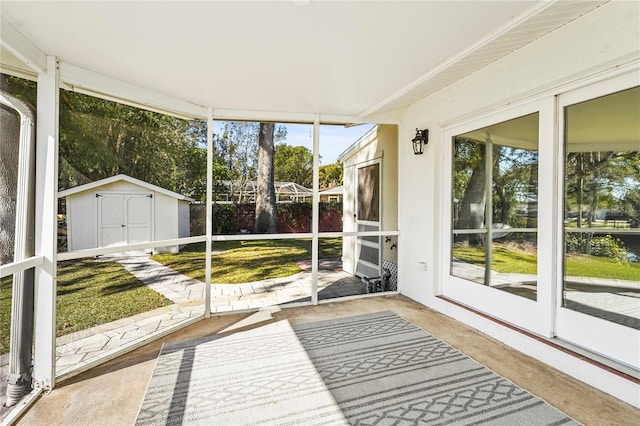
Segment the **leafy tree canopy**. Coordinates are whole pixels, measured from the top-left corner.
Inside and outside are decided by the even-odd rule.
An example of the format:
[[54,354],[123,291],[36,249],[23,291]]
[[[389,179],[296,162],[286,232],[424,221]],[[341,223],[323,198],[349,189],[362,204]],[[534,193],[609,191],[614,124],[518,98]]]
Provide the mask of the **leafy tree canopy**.
[[343,183],[343,164],[339,161],[332,164],[324,165],[319,167],[319,186],[322,188],[329,188],[342,185]]
[[313,154],[309,149],[303,146],[291,146],[283,143],[276,146],[274,154],[274,176],[276,181],[289,182],[293,182],[311,189],[313,176]]
[[[258,153],[258,139],[260,126],[260,122],[228,121],[222,121],[222,130],[214,135],[214,147],[218,160],[229,172],[229,178],[234,180],[247,181],[257,180]],[[274,132],[274,141],[276,144],[284,140],[287,135],[287,128],[282,125],[275,125]]]

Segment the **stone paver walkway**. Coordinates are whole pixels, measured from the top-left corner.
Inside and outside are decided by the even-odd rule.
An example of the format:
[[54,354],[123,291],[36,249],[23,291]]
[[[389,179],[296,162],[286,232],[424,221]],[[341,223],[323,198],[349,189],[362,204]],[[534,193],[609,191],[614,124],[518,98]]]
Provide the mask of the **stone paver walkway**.
[[[87,366],[119,352],[123,347],[137,344],[153,333],[161,332],[181,322],[202,314],[204,298],[205,284],[197,280],[190,278],[144,256],[114,256],[102,258],[106,261],[117,261],[145,285],[174,302],[172,305],[68,335],[56,338],[56,376],[62,377],[77,369]],[[306,271],[287,277],[242,284],[215,284],[211,286],[211,310],[212,314],[241,310],[256,309],[290,303],[310,301],[311,287],[311,273]],[[360,280],[338,269],[318,271],[318,298],[325,299],[362,294],[366,293],[366,287]]]
[[[73,371],[118,353],[124,347],[143,342],[150,334],[166,330],[181,322],[202,314],[205,284],[190,278],[144,256],[106,257],[105,260],[116,260],[144,284],[173,301],[172,305],[68,335],[57,338],[56,371],[58,377],[63,377]],[[311,272],[306,271],[287,277],[242,284],[213,284],[211,294],[211,314],[241,310],[256,309],[296,302],[310,301],[311,285]],[[328,266],[322,265],[318,273],[318,299],[326,299],[367,293],[365,285],[358,279],[337,268],[329,262]],[[630,308],[627,304],[613,303],[610,297],[597,307],[600,312],[624,316],[632,319],[637,318],[639,309],[637,302]],[[467,279],[482,278],[484,273],[482,268],[462,262],[454,262],[454,273]],[[535,281],[535,276],[520,274],[495,274],[498,286],[513,285]],[[596,308],[593,294],[569,291],[568,298],[572,301]],[[625,285],[621,281],[612,284]],[[620,308],[625,312],[615,312]]]

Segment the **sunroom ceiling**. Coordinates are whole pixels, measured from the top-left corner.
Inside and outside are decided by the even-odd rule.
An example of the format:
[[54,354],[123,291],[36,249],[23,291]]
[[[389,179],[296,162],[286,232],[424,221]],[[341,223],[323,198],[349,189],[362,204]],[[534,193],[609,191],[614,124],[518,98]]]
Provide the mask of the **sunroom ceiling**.
[[132,85],[201,106],[227,110],[271,112],[316,113],[366,118],[376,114],[403,108],[595,8],[603,2],[477,1],[367,2],[282,1],[278,2],[58,2],[24,2],[2,1],[0,12],[3,18],[46,54],[57,56],[63,63],[89,70]]

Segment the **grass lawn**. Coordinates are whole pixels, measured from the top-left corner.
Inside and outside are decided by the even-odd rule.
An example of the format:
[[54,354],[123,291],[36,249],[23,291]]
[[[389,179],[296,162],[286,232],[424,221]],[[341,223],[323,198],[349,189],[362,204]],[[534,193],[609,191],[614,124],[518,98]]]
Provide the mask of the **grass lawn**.
[[[640,264],[627,262],[620,263],[608,258],[579,254],[571,254],[567,256],[566,269],[568,276],[573,276],[640,281]],[[513,273],[536,274],[536,257],[530,254],[494,246],[492,253],[492,269],[497,272],[506,273]],[[453,251],[453,256],[468,263],[484,266],[484,249],[477,247],[456,247]]]
[[[299,266],[294,262],[311,259],[311,239],[296,239],[294,240],[271,240],[214,242],[212,258],[212,283],[241,283],[288,276],[301,271]],[[205,282],[205,244],[194,244],[175,254],[167,254],[155,255],[151,258],[189,277]],[[342,238],[321,238],[319,244],[319,258],[339,258],[342,253]]]
[[612,259],[581,254],[571,254],[567,256],[566,265],[566,272],[567,276],[590,277],[636,281],[640,282],[640,263],[633,263],[629,262],[619,263]]
[[[494,246],[492,253],[492,269],[497,272],[508,273],[536,274],[537,270],[537,260],[536,256],[529,254],[504,248],[497,248]],[[456,247],[453,251],[453,256],[465,262],[482,266],[485,264],[485,256],[484,249],[478,247],[469,246],[465,247]]]
[[[91,259],[82,259],[58,263],[58,276],[56,310],[57,310],[56,335],[60,336],[165,306],[170,305],[171,301],[154,291],[146,287],[116,262],[96,262]],[[12,278],[7,276],[0,283],[0,353],[8,352],[9,342]]]

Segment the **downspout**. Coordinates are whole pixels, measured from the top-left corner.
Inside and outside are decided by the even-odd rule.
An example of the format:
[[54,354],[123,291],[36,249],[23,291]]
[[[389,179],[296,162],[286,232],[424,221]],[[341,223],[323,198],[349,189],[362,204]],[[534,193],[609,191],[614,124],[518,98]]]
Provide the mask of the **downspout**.
[[[0,91],[0,104],[14,110],[19,117],[19,133],[4,130],[16,129],[17,126],[3,126],[0,143],[5,144],[18,144],[18,168],[16,190],[16,206],[14,248],[14,262],[34,256],[35,250],[34,230],[35,198],[35,109],[29,105],[4,91]],[[31,390],[31,378],[34,308],[34,269],[13,274],[13,283],[9,362],[6,406],[13,406]],[[3,118],[12,119],[9,115],[3,113]]]

